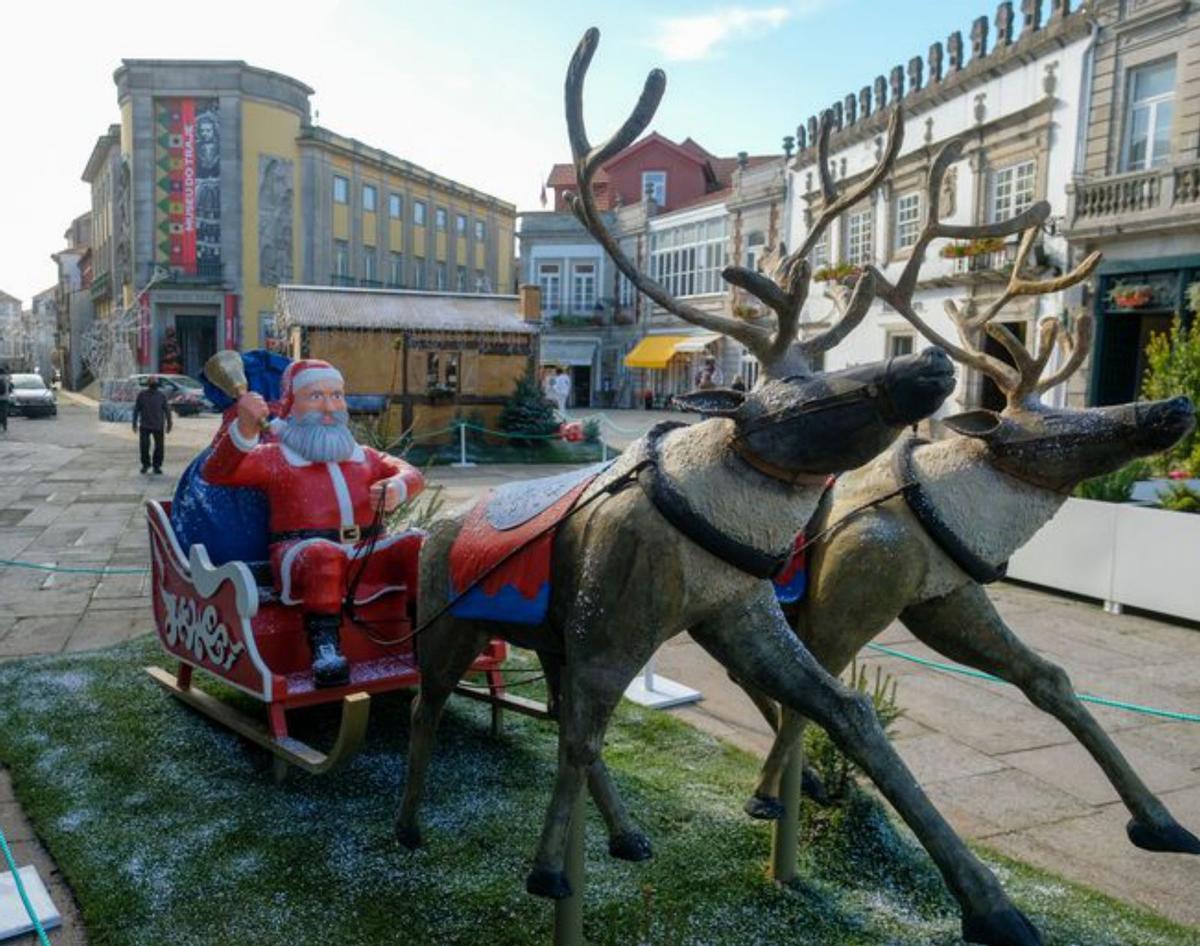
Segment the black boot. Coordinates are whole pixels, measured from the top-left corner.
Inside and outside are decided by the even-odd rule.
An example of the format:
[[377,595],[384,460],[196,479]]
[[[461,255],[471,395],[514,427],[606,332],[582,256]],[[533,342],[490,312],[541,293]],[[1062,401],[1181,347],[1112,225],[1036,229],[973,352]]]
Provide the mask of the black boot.
[[319,688],[348,685],[350,678],[349,663],[339,650],[340,614],[306,614],[304,620],[312,654],[312,669],[315,686]]

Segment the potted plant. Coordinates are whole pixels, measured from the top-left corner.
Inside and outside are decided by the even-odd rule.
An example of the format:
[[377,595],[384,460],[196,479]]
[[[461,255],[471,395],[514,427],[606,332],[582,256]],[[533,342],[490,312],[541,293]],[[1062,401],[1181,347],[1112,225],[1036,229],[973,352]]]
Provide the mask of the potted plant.
[[447,400],[453,398],[456,393],[455,388],[449,385],[441,383],[429,385],[426,392],[431,401]]
[[813,275],[814,280],[820,282],[837,282],[848,283],[856,279],[862,272],[861,267],[844,261],[836,264],[828,265],[818,268]]
[[1131,309],[1143,307],[1153,301],[1153,292],[1152,287],[1146,284],[1118,283],[1109,291],[1109,298],[1119,308]]

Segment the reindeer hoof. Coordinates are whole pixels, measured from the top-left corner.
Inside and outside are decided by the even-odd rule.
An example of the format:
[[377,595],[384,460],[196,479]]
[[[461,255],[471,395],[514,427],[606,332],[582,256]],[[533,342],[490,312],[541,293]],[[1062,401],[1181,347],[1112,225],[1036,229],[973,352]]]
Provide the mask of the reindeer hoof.
[[1021,912],[1012,906],[1008,908],[981,915],[964,916],[962,923],[962,937],[964,941],[982,946],[1042,946],[1043,942],[1037,930]]
[[1157,826],[1140,822],[1135,819],[1128,822],[1126,829],[1129,840],[1137,847],[1147,851],[1169,853],[1180,853],[1200,855],[1200,840],[1191,832],[1176,822],[1163,826]]
[[609,843],[609,852],[612,857],[631,862],[638,862],[649,860],[654,854],[649,840],[643,833],[636,831],[626,831],[611,837]]
[[782,818],[785,812],[784,806],[779,799],[755,793],[746,803],[744,807],[745,812],[753,819],[773,821]]
[[533,895],[556,900],[563,899],[570,896],[572,891],[565,872],[552,870],[548,868],[535,865],[527,875],[526,884],[526,891]]
[[827,793],[822,780],[812,769],[805,767],[802,772],[802,794],[821,807],[830,807],[832,803]]
[[423,843],[421,832],[419,828],[415,826],[404,826],[398,823],[395,826],[395,835],[397,839],[403,846],[409,850],[415,850],[421,847]]

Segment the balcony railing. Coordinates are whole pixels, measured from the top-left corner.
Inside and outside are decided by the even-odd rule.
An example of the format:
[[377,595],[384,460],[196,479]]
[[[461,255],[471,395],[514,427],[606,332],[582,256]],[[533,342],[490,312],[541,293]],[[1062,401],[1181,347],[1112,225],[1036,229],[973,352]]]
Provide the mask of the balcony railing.
[[953,274],[958,275],[998,272],[1007,270],[1010,265],[1004,250],[999,251],[979,253],[973,255],[953,258]]
[[601,326],[633,324],[634,312],[632,306],[623,306],[614,298],[602,298],[589,305],[581,305],[569,303],[560,306],[554,304],[544,305],[542,315],[546,323],[554,327],[563,328],[580,328]]
[[1151,170],[1115,175],[1089,181],[1076,181],[1069,189],[1073,196],[1069,228],[1076,231],[1108,226],[1120,226],[1124,229],[1153,226],[1168,222],[1173,208],[1181,206],[1200,205],[1200,162],[1187,165],[1162,167]]

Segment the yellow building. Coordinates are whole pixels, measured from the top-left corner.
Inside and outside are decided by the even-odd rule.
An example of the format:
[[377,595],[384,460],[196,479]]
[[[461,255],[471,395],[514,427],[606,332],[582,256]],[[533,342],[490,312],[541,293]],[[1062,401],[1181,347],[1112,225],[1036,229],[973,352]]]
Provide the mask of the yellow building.
[[185,373],[195,374],[216,348],[255,348],[275,341],[276,286],[285,283],[431,289],[472,294],[512,291],[515,206],[311,123],[310,88],[295,79],[236,61],[125,60],[114,75],[122,121],[98,142],[84,176],[93,186],[93,212],[108,223],[103,232],[110,243],[107,292],[114,308],[137,306],[137,360],[144,370],[158,370],[174,359]]

